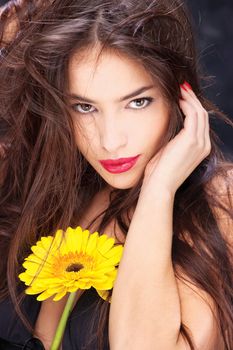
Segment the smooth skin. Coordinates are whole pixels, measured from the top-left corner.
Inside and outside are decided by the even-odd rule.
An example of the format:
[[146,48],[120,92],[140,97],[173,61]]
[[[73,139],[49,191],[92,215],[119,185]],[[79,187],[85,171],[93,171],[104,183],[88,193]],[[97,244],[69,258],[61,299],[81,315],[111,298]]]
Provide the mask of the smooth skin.
[[[150,76],[137,62],[112,52],[104,53],[97,65],[95,60],[98,50],[92,50],[74,55],[71,59],[69,66],[69,85],[71,97],[68,101],[73,119],[77,146],[86,159],[107,183],[106,193],[98,194],[89,205],[91,209],[80,222],[81,227],[86,225],[107,206],[106,195],[111,188],[127,189],[134,185],[143,175],[143,183],[137,206],[132,213],[132,220],[125,241],[124,251],[113,290],[109,321],[109,338],[111,350],[180,350],[189,349],[179,333],[181,321],[189,327],[198,350],[224,350],[214,317],[214,303],[207,294],[191,284],[191,280],[185,283],[175,278],[171,257],[173,206],[175,193],[177,189],[196,167],[210,152],[209,126],[208,115],[191,89],[181,89],[180,107],[185,115],[184,129],[161,150],[160,146],[166,133],[170,113],[169,106],[156,85],[146,91],[124,98],[144,86],[154,84]],[[55,303],[50,299],[43,302],[36,326],[35,332],[45,344],[46,350],[50,347],[66,299]],[[135,156],[141,154],[136,166],[127,172],[119,174],[111,174],[100,165],[99,159],[104,159]],[[113,231],[112,225],[104,232],[110,235]],[[146,97],[152,98],[150,104]],[[48,320],[48,310],[51,316]]]
[[176,137],[172,140],[157,154],[153,158],[146,167],[144,181],[137,206],[127,235],[123,254],[113,291],[109,322],[111,350],[125,349],[164,350],[177,350],[190,349],[180,334],[180,327],[182,321],[193,333],[193,340],[198,350],[219,350],[223,349],[215,320],[210,308],[207,303],[214,308],[211,298],[202,291],[190,284],[186,286],[175,278],[171,258],[172,236],[172,221],[174,197],[175,193],[178,188],[197,166],[209,153],[211,149],[210,143],[208,114],[199,101],[193,91],[186,86],[186,90],[181,89],[182,95],[180,106],[185,116],[184,127]]
[[[144,178],[140,196],[126,237],[124,251],[113,290],[109,321],[110,350],[152,350],[178,350],[189,349],[180,334],[181,321],[190,328],[198,350],[206,350],[223,349],[214,316],[214,304],[210,297],[190,283],[183,283],[175,278],[171,259],[173,210],[174,196],[178,188],[197,166],[211,151],[208,114],[190,88],[181,89],[180,107],[185,116],[184,127],[177,136],[160,150],[160,145],[165,135],[170,116],[169,107],[156,85],[151,89],[120,102],[123,97],[144,86],[150,86],[153,82],[150,75],[135,61],[111,51],[104,53],[96,66],[97,50],[92,49],[81,54],[74,55],[69,64],[69,83],[71,95],[82,96],[70,99],[75,129],[77,146],[91,165],[105,180],[109,187],[125,189],[135,185],[142,174]],[[125,173],[117,174],[110,174],[99,164],[98,159],[104,159],[134,156],[141,153],[139,161],[133,169]],[[153,102],[149,105],[142,101],[146,96],[153,97]]]
[[[102,56],[97,66],[95,61],[100,48],[92,49],[79,53],[71,58],[69,66],[69,90],[71,97],[68,102],[74,122],[76,141],[78,147],[86,159],[111,188],[125,189],[133,187],[143,175],[147,163],[157,152],[166,132],[170,116],[168,104],[161,94],[160,90],[151,77],[136,61],[107,50]],[[111,174],[100,164],[98,160],[133,157],[139,154],[141,155],[136,164],[130,171],[118,174]],[[151,87],[130,97],[125,97],[144,87]]]
[[200,102],[192,90],[186,84],[181,87],[182,99],[180,99],[180,107],[185,116],[184,127],[175,138],[170,141],[163,149],[158,152],[146,166],[144,180],[143,191],[153,192],[157,183],[159,183],[159,188],[165,189],[174,195],[176,191],[185,180],[200,163],[203,159],[207,157],[211,150],[211,146],[209,132],[209,119],[207,111],[202,106]]

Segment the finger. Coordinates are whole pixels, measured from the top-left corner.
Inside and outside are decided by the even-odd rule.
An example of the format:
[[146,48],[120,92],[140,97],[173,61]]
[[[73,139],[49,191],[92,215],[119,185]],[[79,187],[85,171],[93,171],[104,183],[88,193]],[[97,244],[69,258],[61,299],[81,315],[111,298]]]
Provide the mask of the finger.
[[203,107],[200,101],[197,96],[194,92],[190,84],[186,82],[183,85],[186,91],[189,95],[196,103],[201,109]]
[[193,91],[189,85],[185,84],[184,87],[186,88],[181,90],[185,99],[196,109],[197,115],[197,135],[198,141],[200,145],[203,149],[204,155],[205,153],[209,154],[211,146],[210,144],[209,123],[209,117],[208,113],[204,108],[194,92]]
[[185,99],[180,99],[179,103],[182,111],[185,116],[184,123],[184,129],[193,137],[197,137],[198,123],[197,118],[197,114],[195,109],[190,102]]
[[184,85],[185,89],[181,88],[182,92],[182,95],[183,99],[184,99],[190,103],[190,104],[195,110],[197,114],[197,134],[199,138],[203,138],[205,134],[206,125],[208,120],[207,118],[206,111],[203,107],[201,103],[192,90]]
[[[187,92],[194,103],[197,107],[199,112],[200,120],[199,126],[200,125],[204,122],[204,135],[205,147],[210,150],[211,146],[210,139],[210,134],[209,115],[208,113],[202,105],[200,101],[192,89],[191,85],[186,82],[185,83],[185,87]],[[199,134],[201,137],[202,132],[201,127],[200,130]]]
[[203,107],[200,101],[197,97],[192,88],[185,85],[181,85],[182,97],[186,98],[198,111],[203,109]]

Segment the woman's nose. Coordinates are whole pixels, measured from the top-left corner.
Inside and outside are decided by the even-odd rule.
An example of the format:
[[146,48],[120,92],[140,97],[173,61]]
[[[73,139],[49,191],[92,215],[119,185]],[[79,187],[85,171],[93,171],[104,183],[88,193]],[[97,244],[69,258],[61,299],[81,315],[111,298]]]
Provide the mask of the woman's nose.
[[121,148],[126,145],[127,141],[126,130],[125,130],[120,126],[119,121],[115,120],[112,118],[107,119],[107,117],[103,122],[101,126],[100,135],[100,140],[102,148],[104,148],[107,152],[113,154],[115,151],[115,155],[119,148]]

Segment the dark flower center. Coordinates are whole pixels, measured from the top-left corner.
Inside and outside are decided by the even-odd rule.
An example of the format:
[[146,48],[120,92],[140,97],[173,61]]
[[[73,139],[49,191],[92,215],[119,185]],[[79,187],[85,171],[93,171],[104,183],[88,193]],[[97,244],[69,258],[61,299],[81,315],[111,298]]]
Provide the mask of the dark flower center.
[[77,272],[81,270],[84,266],[82,264],[78,263],[72,263],[74,264],[70,264],[66,269],[67,272]]

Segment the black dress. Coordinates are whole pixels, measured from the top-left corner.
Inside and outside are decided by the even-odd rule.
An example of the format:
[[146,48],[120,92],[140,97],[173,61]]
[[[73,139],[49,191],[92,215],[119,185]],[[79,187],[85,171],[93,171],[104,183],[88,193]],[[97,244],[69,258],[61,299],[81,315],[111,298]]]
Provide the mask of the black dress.
[[[94,328],[97,324],[97,311],[100,310],[95,308],[100,297],[94,288],[91,288],[83,293],[77,302],[68,320],[62,343],[62,350],[85,350],[87,343],[91,341],[87,350],[98,350],[97,344],[98,342],[96,336],[92,341],[90,338],[90,333],[88,333],[94,321]],[[42,344],[32,336],[32,334],[28,331],[19,318],[15,314],[12,303],[7,299],[0,303],[0,350],[15,350],[19,349],[30,350],[42,350],[43,348]],[[31,324],[34,326],[40,310],[41,303],[36,300],[36,296],[27,295],[24,300],[21,307]],[[108,339],[108,328],[105,324],[104,335],[104,341],[103,350],[110,350]],[[96,331],[97,327],[93,329]]]

